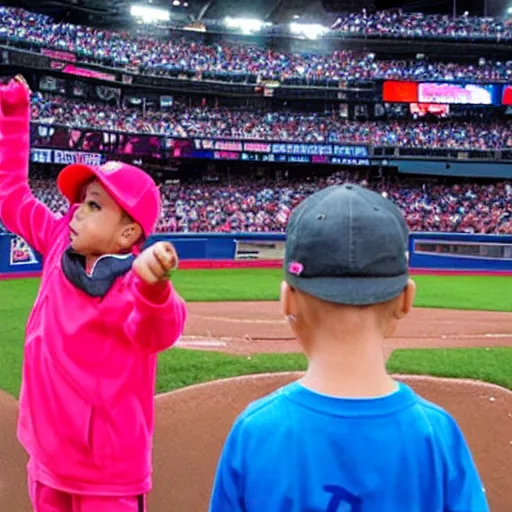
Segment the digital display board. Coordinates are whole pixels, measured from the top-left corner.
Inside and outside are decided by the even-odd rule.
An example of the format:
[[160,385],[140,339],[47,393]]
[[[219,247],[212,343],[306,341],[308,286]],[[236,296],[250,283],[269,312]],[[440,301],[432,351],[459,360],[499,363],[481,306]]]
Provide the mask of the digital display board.
[[81,163],[82,164],[97,166],[101,165],[105,160],[104,156],[98,153],[90,153],[70,151],[33,148],[31,151],[31,161],[35,163],[56,164],[61,164],[65,165]]
[[418,82],[398,81],[385,81],[383,85],[383,101],[389,103],[414,103],[418,102]]
[[492,84],[468,84],[446,83],[420,83],[418,87],[418,101],[421,103],[460,104],[473,105],[488,105],[499,104],[498,98],[499,90],[499,86]]
[[411,103],[410,106],[410,113],[419,117],[423,117],[428,114],[433,115],[439,117],[445,117],[449,115],[450,111],[450,106],[445,104],[419,103]]
[[138,157],[145,156],[156,158],[164,158],[165,137],[156,135],[125,133],[86,129],[71,128],[64,126],[54,126],[42,124],[31,124],[31,135],[32,145],[36,147],[66,149],[72,151],[76,151],[92,153],[103,153]]
[[43,123],[32,123],[31,128],[32,145],[39,150],[34,155],[35,161],[53,163],[73,163],[79,161],[97,161],[99,157],[123,155],[137,157],[220,160],[234,160],[250,162],[333,164],[341,165],[370,165],[370,151],[368,146],[321,143],[315,144],[309,143],[249,141],[231,139],[191,138],[172,138],[161,135],[134,134],[101,130],[80,129],[57,125],[47,125]]
[[[197,152],[201,152],[207,150],[221,152],[254,153],[264,154],[310,156],[335,156],[357,158],[367,158],[370,154],[367,146],[354,146],[334,144],[283,143],[274,143],[252,142],[222,139],[194,139],[194,150],[188,153],[187,157],[194,157]],[[179,139],[175,139],[174,143]]]
[[506,105],[508,106],[512,105],[512,85],[504,85],[503,88],[501,101],[502,105]]

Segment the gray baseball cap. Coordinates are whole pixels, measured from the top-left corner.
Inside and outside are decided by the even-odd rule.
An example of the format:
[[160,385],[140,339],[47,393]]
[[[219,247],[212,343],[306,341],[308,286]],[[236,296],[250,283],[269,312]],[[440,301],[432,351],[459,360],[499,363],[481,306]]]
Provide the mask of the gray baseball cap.
[[350,305],[370,305],[385,302],[398,296],[405,289],[408,279],[408,228],[402,213],[394,203],[375,192],[354,184],[345,184],[340,186],[330,186],[308,197],[293,212],[288,223],[284,265],[287,283],[293,287],[317,298],[334,303]]

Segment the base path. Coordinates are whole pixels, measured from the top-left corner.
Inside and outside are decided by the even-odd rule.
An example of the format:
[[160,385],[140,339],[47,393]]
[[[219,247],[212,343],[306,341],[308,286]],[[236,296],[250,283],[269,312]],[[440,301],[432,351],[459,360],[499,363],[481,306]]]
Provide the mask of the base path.
[[[184,348],[215,350],[232,353],[245,354],[268,352],[298,352],[299,347],[281,314],[278,302],[233,302],[225,303],[214,302],[210,303],[189,303],[189,318],[184,336],[176,346]],[[386,345],[392,350],[398,348],[435,348],[512,346],[512,313],[433,309],[416,308],[400,324],[395,336],[387,341]]]

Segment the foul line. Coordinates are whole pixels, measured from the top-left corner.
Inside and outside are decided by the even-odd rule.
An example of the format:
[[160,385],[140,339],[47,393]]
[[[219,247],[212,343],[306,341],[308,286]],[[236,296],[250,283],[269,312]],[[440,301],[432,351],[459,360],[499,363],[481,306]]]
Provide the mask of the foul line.
[[219,348],[229,346],[226,342],[210,340],[204,341],[193,341],[179,340],[174,346],[181,347],[215,347]]
[[270,324],[286,324],[286,320],[277,319],[275,320],[256,319],[238,318],[229,317],[211,316],[195,315],[199,318],[204,320],[219,321],[225,322],[247,324],[251,323]]
[[454,339],[452,338],[460,339],[464,339],[487,338],[498,338],[496,339],[505,338],[512,338],[512,333],[486,333],[484,334],[463,334],[441,335],[440,338],[443,339]]

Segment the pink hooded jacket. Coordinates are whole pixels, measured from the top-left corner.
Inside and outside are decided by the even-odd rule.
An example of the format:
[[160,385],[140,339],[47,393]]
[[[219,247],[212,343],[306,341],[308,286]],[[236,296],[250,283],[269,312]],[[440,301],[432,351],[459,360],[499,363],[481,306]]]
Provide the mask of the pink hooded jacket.
[[150,491],[152,469],[151,458],[157,354],[173,345],[182,334],[187,314],[185,305],[170,283],[159,288],[146,285],[131,271],[119,278],[104,299],[91,298],[68,281],[61,270],[61,256],[69,245],[69,223],[73,209],[63,219],[58,219],[32,195],[28,185],[29,125],[28,117],[6,117],[0,114],[0,217],[9,230],[21,236],[44,257],[43,277],[39,293],[27,324],[18,431],[18,438],[31,457],[29,468],[31,476],[44,484],[70,493],[115,496],[141,495]]

